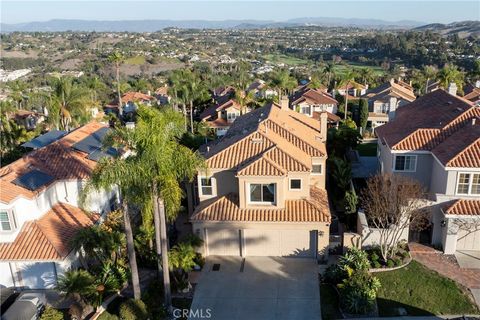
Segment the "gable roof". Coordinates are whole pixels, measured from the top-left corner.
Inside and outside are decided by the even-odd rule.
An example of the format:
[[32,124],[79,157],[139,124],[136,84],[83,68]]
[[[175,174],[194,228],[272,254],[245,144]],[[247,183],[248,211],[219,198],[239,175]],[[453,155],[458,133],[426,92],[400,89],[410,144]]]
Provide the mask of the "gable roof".
[[425,95],[397,110],[394,120],[377,128],[376,131],[382,141],[387,143],[392,150],[431,150],[445,139],[467,123],[471,123],[471,119],[480,116],[480,109],[475,107],[469,102],[457,96],[453,96],[443,90],[439,89]]
[[228,221],[232,222],[236,221],[251,222],[331,222],[331,216],[326,191],[314,187],[310,187],[310,199],[305,199],[285,200],[285,208],[272,207],[258,208],[239,208],[239,202],[238,195],[232,193],[224,196],[214,198],[204,202],[204,204],[197,207],[191,219],[193,221],[202,221],[223,222]]
[[226,101],[209,107],[204,110],[200,115],[200,119],[205,120],[206,120],[217,115],[217,112],[233,107],[235,109],[241,111],[242,107],[237,101],[233,99],[230,99]]
[[259,157],[268,150],[272,148],[265,156],[281,168],[285,168],[287,156],[283,157],[273,155],[284,154],[310,169],[307,163],[311,157],[321,157],[326,156],[325,144],[320,139],[320,122],[316,120],[289,109],[284,111],[278,104],[269,104],[236,119],[225,136],[214,142],[203,146],[201,150],[205,157],[208,167],[218,169],[236,169],[243,168],[246,164]]
[[371,101],[385,101],[389,99],[389,97],[395,97],[398,99],[403,99],[409,102],[415,101],[416,97],[411,86],[401,81],[393,80],[393,79],[388,82],[384,83],[376,88],[370,90],[364,97],[368,98]]
[[60,260],[65,258],[70,253],[71,249],[69,243],[74,235],[82,228],[93,225],[98,219],[99,215],[89,215],[80,209],[65,203],[59,203],[55,205],[44,215],[40,219],[26,222],[13,242],[9,243],[0,243],[0,260]]
[[154,100],[156,99],[152,96],[139,92],[126,92],[122,97],[122,102],[126,102],[130,101],[134,102],[141,101],[149,101]]
[[338,101],[332,97],[328,94],[319,90],[312,89],[304,86],[301,90],[295,92],[292,96],[290,100],[292,105],[296,105],[302,102],[306,102],[310,104],[318,105],[325,104],[331,104],[338,105]]
[[443,213],[450,215],[465,215],[480,216],[480,200],[457,199],[452,201],[447,202],[443,207]]
[[[89,177],[96,164],[96,162],[88,158],[88,154],[72,148],[74,144],[82,140],[89,135],[106,126],[97,122],[91,122],[65,135],[59,140],[29,153],[16,161],[4,167],[0,168],[0,202],[8,203],[20,196],[30,199],[43,190],[56,180],[79,179],[85,179]],[[33,170],[38,170],[54,178],[53,181],[34,191],[15,185],[14,180]]]

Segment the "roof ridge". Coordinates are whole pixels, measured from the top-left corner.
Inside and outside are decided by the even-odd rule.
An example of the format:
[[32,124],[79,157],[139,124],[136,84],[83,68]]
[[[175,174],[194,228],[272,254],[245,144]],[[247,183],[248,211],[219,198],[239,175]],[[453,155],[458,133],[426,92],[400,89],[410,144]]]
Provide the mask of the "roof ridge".
[[[39,219],[36,219],[32,221],[32,225],[35,225],[36,227],[40,232],[45,241],[49,243],[50,245],[55,251],[60,258],[62,255],[62,253],[60,251],[49,238],[46,234],[44,229],[43,229],[39,223],[39,220],[43,219],[42,218],[42,217]],[[51,211],[53,208],[52,206]]]

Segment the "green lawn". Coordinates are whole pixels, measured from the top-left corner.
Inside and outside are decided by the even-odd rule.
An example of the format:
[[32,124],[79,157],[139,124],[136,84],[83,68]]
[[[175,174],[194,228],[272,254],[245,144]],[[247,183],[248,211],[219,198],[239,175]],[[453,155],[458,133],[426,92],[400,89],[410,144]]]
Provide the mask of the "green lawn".
[[360,156],[364,156],[375,157],[377,154],[377,143],[362,143],[357,146],[357,150],[358,150]]
[[413,316],[434,314],[435,315],[447,315],[478,314],[479,310],[458,285],[453,281],[438,274],[428,269],[414,260],[406,267],[395,271],[376,273],[375,276],[379,278],[382,286],[379,290],[377,300],[380,316],[397,316],[396,309],[402,307],[406,309],[409,315]]
[[339,311],[338,304],[339,306],[339,301],[337,293],[331,285],[327,284],[320,284],[321,309],[322,317],[323,320],[336,319],[341,319],[342,317]]
[[313,63],[313,61],[306,60],[294,57],[281,54],[268,54],[263,56],[263,58],[271,62],[276,63],[283,63],[287,65],[293,66],[309,64],[309,63]]
[[372,69],[374,73],[378,76],[382,76],[385,72],[381,67],[375,66],[364,65],[360,63],[356,62],[347,62],[344,64],[335,64],[334,66],[334,70],[336,74],[342,75],[353,69],[361,69],[368,68]]
[[133,57],[127,58],[125,61],[126,64],[133,65],[142,65],[146,63],[145,57],[141,56],[135,56]]

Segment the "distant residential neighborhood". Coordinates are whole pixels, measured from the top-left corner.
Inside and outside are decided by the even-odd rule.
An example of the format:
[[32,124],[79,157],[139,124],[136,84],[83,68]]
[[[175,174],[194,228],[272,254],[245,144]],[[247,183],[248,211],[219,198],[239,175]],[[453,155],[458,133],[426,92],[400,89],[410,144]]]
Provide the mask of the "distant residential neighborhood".
[[476,32],[445,31],[444,27],[394,28],[333,27],[301,24],[294,26],[209,29],[169,28],[154,32],[2,32],[0,83],[1,128],[0,207],[0,287],[2,319],[18,319],[20,312],[30,319],[322,319],[434,316],[471,319],[480,314],[480,42]]

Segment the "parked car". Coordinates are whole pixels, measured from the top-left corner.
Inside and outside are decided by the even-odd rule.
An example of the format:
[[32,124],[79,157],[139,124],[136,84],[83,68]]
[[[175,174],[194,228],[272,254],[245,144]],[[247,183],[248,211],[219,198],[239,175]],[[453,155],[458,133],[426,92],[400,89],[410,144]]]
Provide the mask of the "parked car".
[[30,293],[26,292],[21,294],[18,298],[6,311],[1,317],[1,320],[35,320],[39,319],[41,314],[45,308],[46,302],[46,298],[44,293]]
[[0,288],[0,315],[1,315],[11,306],[18,296],[20,294],[13,288]]

